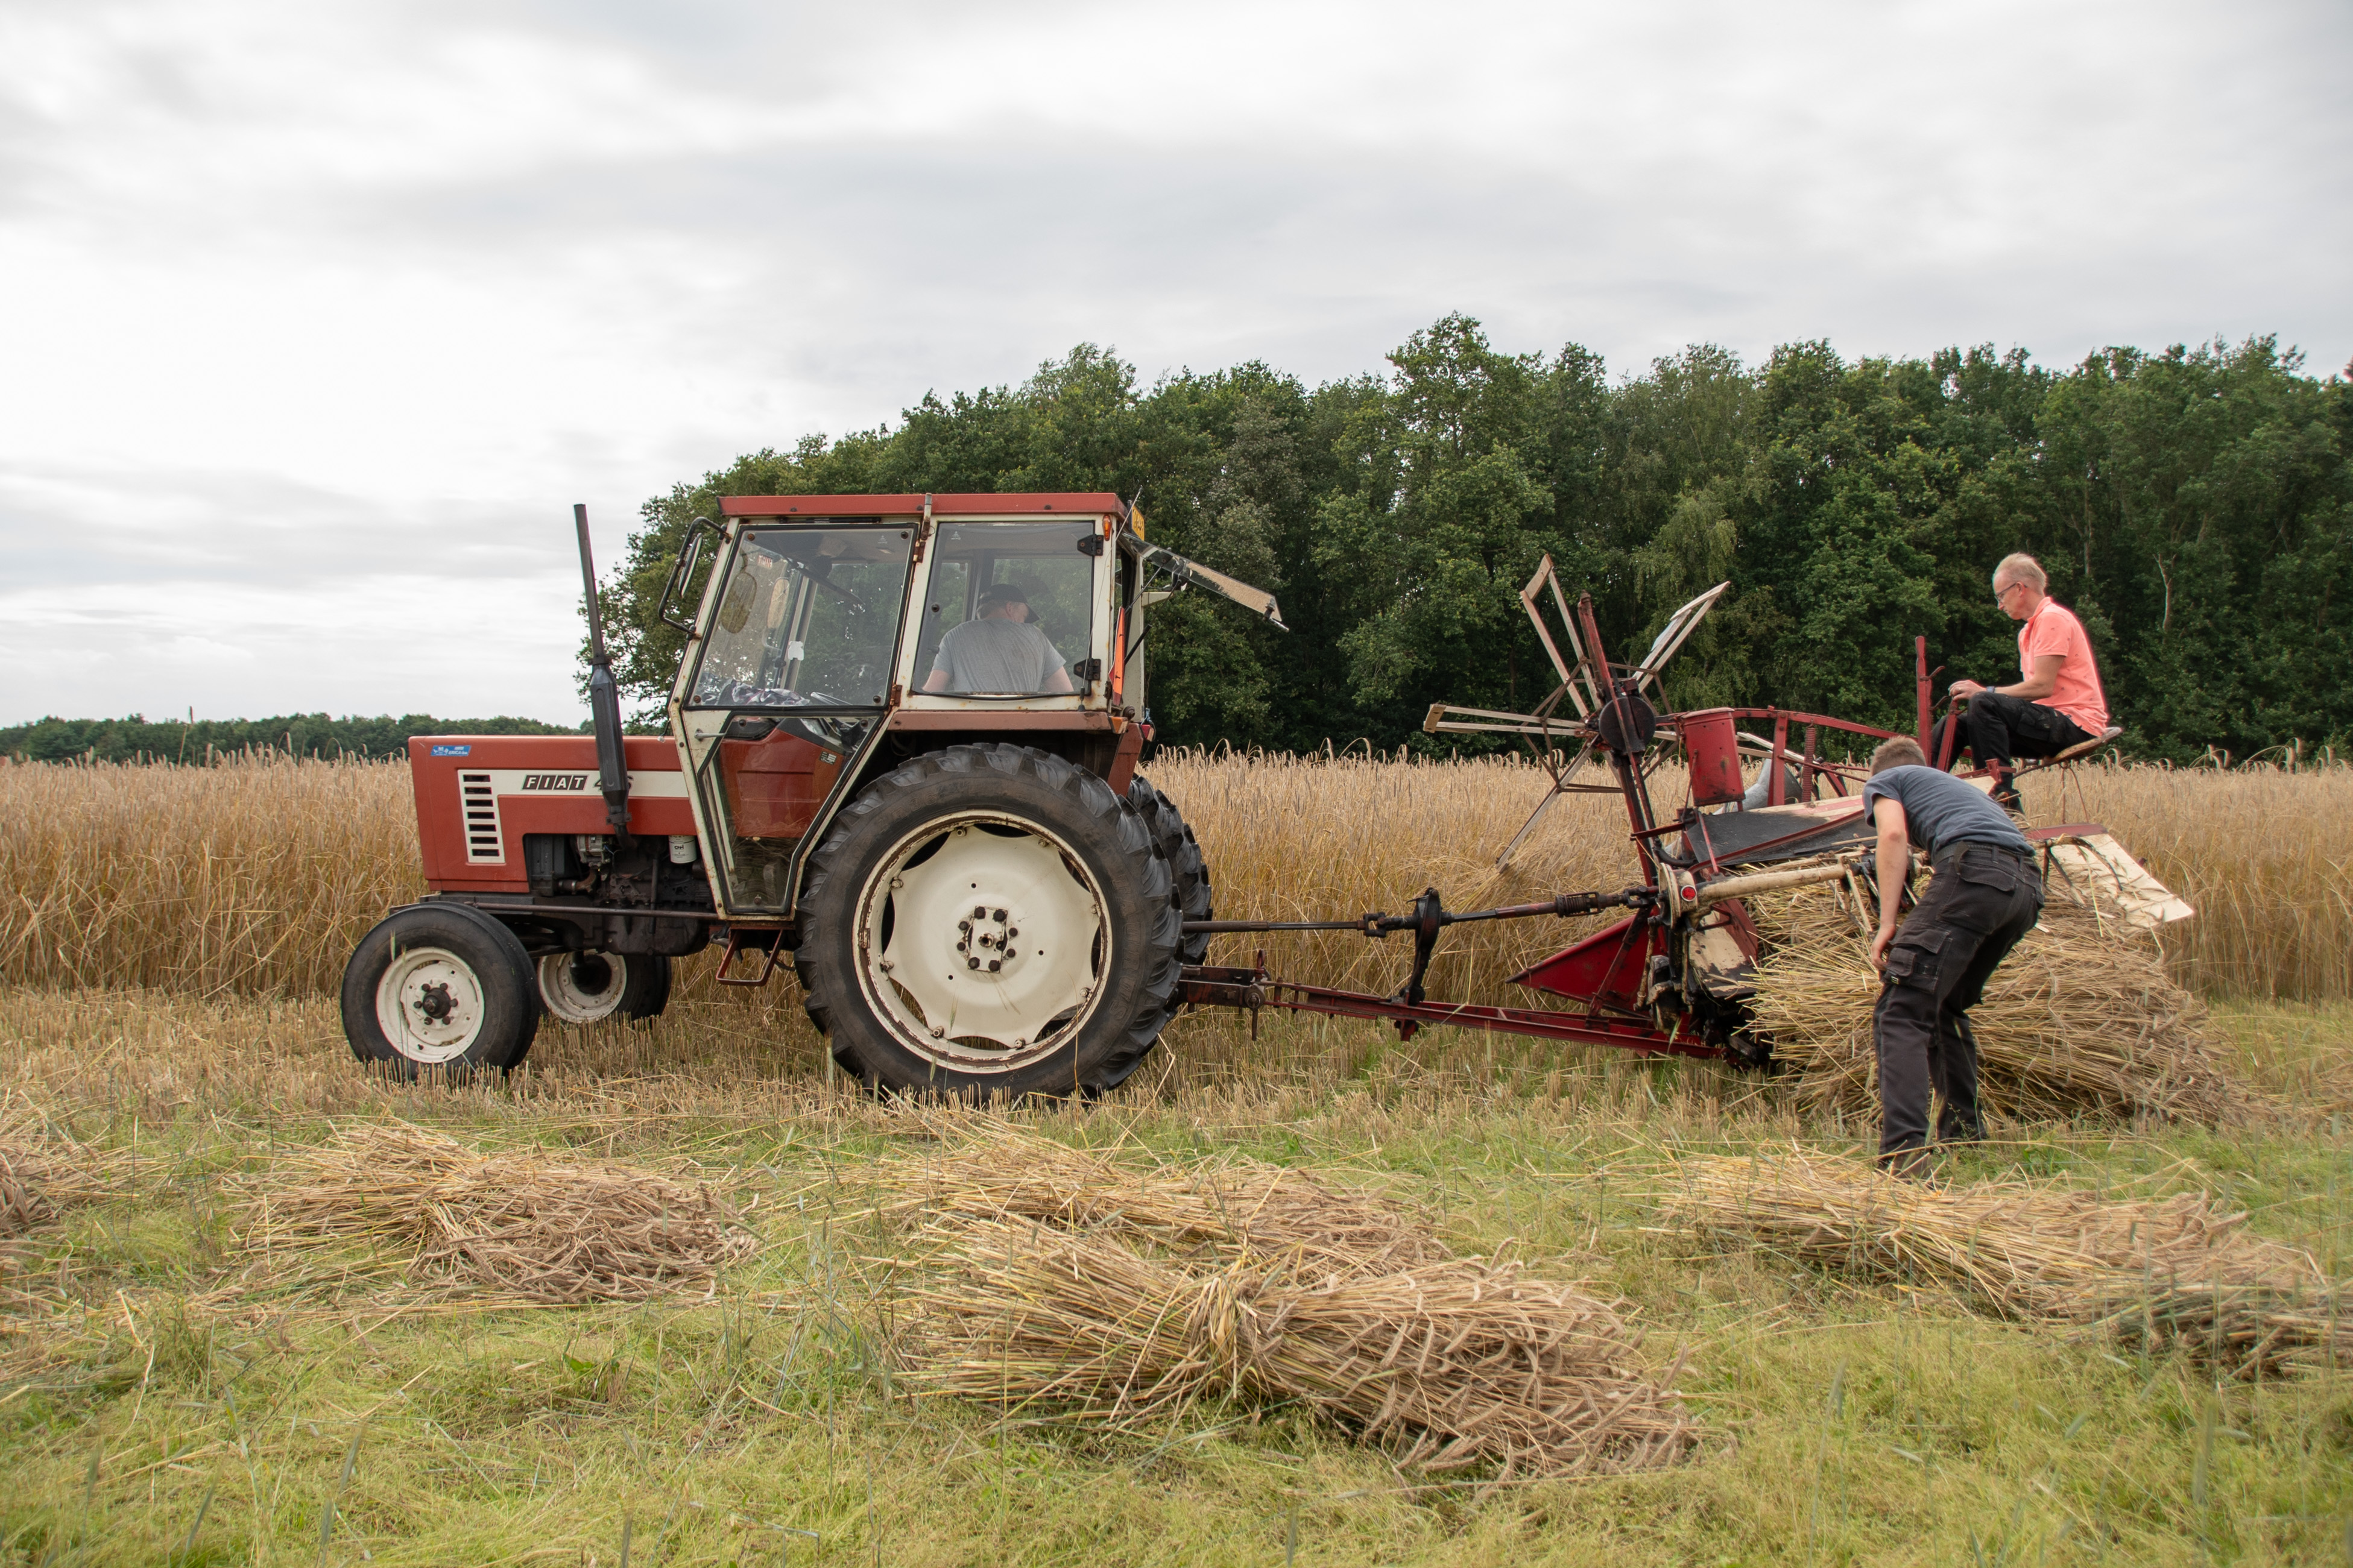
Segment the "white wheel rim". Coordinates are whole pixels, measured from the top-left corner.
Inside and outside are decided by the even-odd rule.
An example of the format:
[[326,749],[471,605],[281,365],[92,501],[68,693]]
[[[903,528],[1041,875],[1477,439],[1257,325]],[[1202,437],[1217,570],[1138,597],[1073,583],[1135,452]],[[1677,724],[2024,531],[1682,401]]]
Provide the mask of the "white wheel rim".
[[1104,897],[1092,875],[1059,836],[1031,821],[998,813],[969,813],[927,824],[886,853],[860,892],[855,930],[860,984],[874,1011],[909,1047],[943,1066],[971,1073],[1009,1072],[1056,1051],[1092,1017],[1114,956]]
[[[611,1015],[620,1005],[628,978],[628,960],[621,955],[562,952],[543,956],[538,963],[538,979],[543,1002],[550,1015],[565,1023],[581,1024],[596,1022]],[[592,957],[605,966],[605,983],[601,990],[585,983],[578,970]]]
[[376,1018],[385,1038],[403,1058],[426,1065],[442,1065],[464,1056],[480,1035],[486,1012],[483,986],[468,963],[447,950],[425,946],[400,952],[394,957],[376,987]]

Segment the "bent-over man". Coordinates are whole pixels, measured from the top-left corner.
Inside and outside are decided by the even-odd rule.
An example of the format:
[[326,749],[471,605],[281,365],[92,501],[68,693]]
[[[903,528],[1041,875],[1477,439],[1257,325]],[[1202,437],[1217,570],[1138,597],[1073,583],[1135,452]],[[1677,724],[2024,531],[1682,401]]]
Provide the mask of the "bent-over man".
[[[1917,742],[1899,736],[1875,749],[1862,799],[1876,826],[1880,916],[1871,958],[1884,978],[1873,1021],[1883,1113],[1879,1159],[1900,1175],[1926,1175],[1931,1087],[1943,1102],[1936,1133],[1940,1142],[1972,1142],[1983,1136],[1977,1091],[1977,1050],[1967,1015],[1997,966],[2039,917],[2044,897],[2028,841],[2008,815],[1971,783],[1929,766]],[[1926,893],[1898,929],[1898,914],[1913,846],[1926,850],[1935,871]]]
[[1075,689],[1060,656],[1040,628],[1031,624],[1025,590],[1014,584],[1001,582],[984,588],[978,596],[976,617],[950,629],[943,637],[923,689],[928,692],[1025,695],[1070,693]]
[[[2102,735],[2108,721],[2104,692],[2088,638],[2078,617],[2047,595],[2047,575],[2032,556],[2015,552],[2000,561],[1992,577],[1997,601],[2007,616],[2021,622],[2019,638],[2021,682],[1993,689],[1966,679],[1952,682],[1950,693],[1968,700],[1959,739],[1979,766],[1995,773],[1994,801],[2010,810],[2021,809],[2010,765],[2014,758],[2046,758]],[[1945,724],[1941,721],[1930,742],[1941,753]]]

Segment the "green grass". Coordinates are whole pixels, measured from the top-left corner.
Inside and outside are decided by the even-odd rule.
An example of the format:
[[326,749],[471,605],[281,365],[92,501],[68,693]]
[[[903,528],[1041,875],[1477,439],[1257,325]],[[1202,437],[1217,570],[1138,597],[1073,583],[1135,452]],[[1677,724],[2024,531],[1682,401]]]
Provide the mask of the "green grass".
[[[633,1563],[1728,1564],[2353,1563],[2353,1372],[2216,1386],[2193,1364],[1990,1320],[1966,1301],[1798,1266],[1767,1251],[1712,1252],[1661,1225],[1652,1196],[1672,1155],[1807,1142],[1859,1150],[1862,1129],[1799,1121],[1770,1089],[1711,1067],[1571,1057],[1468,1036],[1397,1045],[1366,1029],[1271,1025],[1256,1050],[1225,1020],[1187,1020],[1172,1042],[1182,1070],[1150,1097],[1029,1117],[1050,1136],[1182,1160],[1240,1151],[1422,1205],[1461,1249],[1511,1246],[1535,1267],[1627,1298],[1658,1365],[1689,1355],[1678,1383],[1710,1435],[1694,1463],[1640,1477],[1493,1487],[1431,1483],[1291,1411],[1200,1406],[1153,1431],[1105,1439],[965,1405],[913,1402],[887,1368],[886,1234],[865,1214],[871,1165],[923,1146],[906,1121],[825,1089],[810,1039],[690,1012],[648,1035],[543,1038],[538,1078],[506,1091],[404,1089],[357,1074],[323,1005],[0,993],[0,1079],[80,1136],[137,1157],[132,1196],[83,1207],[9,1244],[0,1300],[0,1563]],[[503,1312],[364,1301],[307,1310],[260,1282],[234,1300],[233,1181],[351,1115],[420,1120],[484,1147],[559,1146],[701,1174],[747,1200],[765,1246],[708,1301]],[[2353,1273],[2353,1116],[2314,1113],[2231,1131],[2037,1126],[1956,1163],[1957,1179],[2023,1171],[2092,1186],[2229,1191],[2265,1233],[2307,1247],[2337,1279]],[[2225,1014],[2248,1071],[2285,1095],[2353,1073],[2353,1008]]]

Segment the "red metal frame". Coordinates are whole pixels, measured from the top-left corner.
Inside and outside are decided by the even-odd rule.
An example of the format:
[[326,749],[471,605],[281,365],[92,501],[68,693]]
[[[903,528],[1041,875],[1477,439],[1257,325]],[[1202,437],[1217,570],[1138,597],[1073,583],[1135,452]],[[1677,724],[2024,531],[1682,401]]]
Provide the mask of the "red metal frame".
[[1550,993],[1640,1016],[1641,988],[1646,980],[1651,958],[1665,949],[1658,930],[1646,917],[1630,916],[1587,936],[1511,978],[1511,984]]
[[775,518],[812,520],[827,517],[912,517],[923,515],[927,498],[934,516],[1013,514],[1047,511],[1082,515],[1108,515],[1124,520],[1128,513],[1127,503],[1110,492],[1037,492],[1029,493],[988,493],[858,495],[732,496],[721,500],[722,516],[732,518]]
[[[1423,1025],[1444,1025],[1629,1049],[1646,1054],[1715,1058],[1732,1054],[1704,1022],[1686,1038],[1680,1028],[1662,1033],[1644,1008],[1652,959],[1668,951],[1667,927],[1655,906],[1590,933],[1512,978],[1514,984],[1584,1002],[1584,1012],[1411,1001],[1409,989],[1389,998],[1274,981],[1258,970],[1250,994],[1283,1010],[1388,1021],[1408,1039]],[[1810,711],[1763,706],[1652,716],[1682,737],[1684,720],[1704,717],[1712,723],[1759,719],[1772,725],[1766,801],[1774,807],[1786,805],[1786,768],[1798,766],[1801,804],[1814,808],[1804,826],[1764,844],[1745,846],[1745,856],[1836,826],[1861,810],[1844,786],[1862,774],[1854,764],[1823,762],[1820,747],[1823,730],[1885,741],[1897,732]],[[1609,716],[1626,729],[1645,710],[1630,671],[1609,664],[1589,596],[1580,595],[1571,619],[1583,658],[1601,678],[1600,707],[1578,727],[1598,734]],[[1686,825],[1656,822],[1638,751],[1624,753],[1604,741],[1625,806],[1646,886],[1657,889],[1661,882],[1658,840]],[[1744,955],[1756,957],[1758,934],[1743,904],[1733,899],[1718,905],[1712,923],[1728,927]],[[1931,721],[1930,681],[1924,637],[1915,642],[1919,729],[1924,744]],[[1818,779],[1831,780],[1843,810],[1815,799]],[[1712,846],[1699,879],[1709,880],[1724,872]],[[1803,754],[1788,751],[1792,725],[1803,729]],[[1677,883],[1687,900],[1695,890],[1688,880]],[[1539,905],[1494,914],[1537,912]],[[1209,977],[1209,970],[1187,970],[1187,976]]]
[[1517,1009],[1463,1004],[1428,1003],[1414,1005],[1366,994],[1272,981],[1266,984],[1266,1005],[1290,1011],[1389,1021],[1398,1024],[1404,1039],[1424,1024],[1526,1035],[1577,1043],[1610,1046],[1646,1054],[1715,1058],[1724,1053],[1713,1044],[1663,1033],[1650,1025],[1551,1010]]

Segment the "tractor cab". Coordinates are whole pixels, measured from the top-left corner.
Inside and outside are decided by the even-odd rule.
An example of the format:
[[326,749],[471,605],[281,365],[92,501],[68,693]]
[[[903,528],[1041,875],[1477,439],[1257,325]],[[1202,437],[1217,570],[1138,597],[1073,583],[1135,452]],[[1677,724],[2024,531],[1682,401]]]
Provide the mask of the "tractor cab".
[[727,497],[721,524],[700,523],[673,576],[672,593],[690,582],[706,546],[714,558],[690,632],[670,708],[719,913],[742,922],[792,920],[807,852],[859,779],[921,751],[1014,735],[1088,768],[1123,795],[1147,735],[1145,640],[1145,606],[1177,587],[1198,583],[1281,625],[1274,600],[1145,542],[1142,515],[1110,493],[1011,495]]

